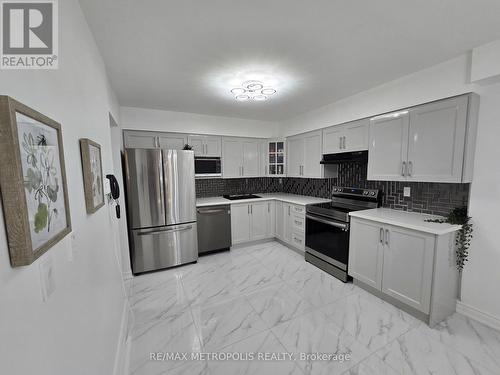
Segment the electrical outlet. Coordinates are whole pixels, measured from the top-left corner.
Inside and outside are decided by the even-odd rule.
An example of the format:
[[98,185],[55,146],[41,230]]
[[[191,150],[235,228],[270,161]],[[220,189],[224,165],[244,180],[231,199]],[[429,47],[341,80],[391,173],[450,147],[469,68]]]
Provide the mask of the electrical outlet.
[[410,197],[411,195],[411,191],[410,187],[404,187],[403,194],[404,197]]
[[39,266],[40,272],[41,289],[42,299],[43,303],[47,301],[53,293],[55,289],[55,282],[53,266],[51,257],[47,256],[46,258],[41,261]]

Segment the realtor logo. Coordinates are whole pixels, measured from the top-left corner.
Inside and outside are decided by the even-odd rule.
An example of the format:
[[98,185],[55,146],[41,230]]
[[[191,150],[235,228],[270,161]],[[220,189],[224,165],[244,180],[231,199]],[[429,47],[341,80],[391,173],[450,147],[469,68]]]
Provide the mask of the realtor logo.
[[57,0],[48,0],[42,1],[36,0],[24,1],[2,0],[1,5],[1,16],[2,26],[0,66],[3,69],[57,69],[58,65]]

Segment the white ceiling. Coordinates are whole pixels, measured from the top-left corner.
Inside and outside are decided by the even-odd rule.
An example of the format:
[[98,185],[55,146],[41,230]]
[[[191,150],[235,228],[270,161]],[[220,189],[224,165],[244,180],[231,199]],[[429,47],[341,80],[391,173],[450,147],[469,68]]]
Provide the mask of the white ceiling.
[[[285,119],[454,57],[484,43],[500,38],[500,0],[492,0],[214,0],[79,0],[92,29],[107,67],[111,82],[121,105],[275,121]],[[250,76],[255,72],[275,76],[279,93],[268,102],[250,103],[236,102],[229,93],[230,82]]]

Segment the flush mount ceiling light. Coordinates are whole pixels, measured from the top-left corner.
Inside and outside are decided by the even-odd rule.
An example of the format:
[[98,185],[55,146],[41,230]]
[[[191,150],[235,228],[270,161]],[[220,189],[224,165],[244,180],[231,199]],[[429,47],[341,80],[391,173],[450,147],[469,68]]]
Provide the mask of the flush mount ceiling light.
[[267,100],[270,96],[276,94],[277,90],[269,86],[258,80],[249,80],[242,83],[240,87],[233,87],[230,91],[234,96],[235,100],[240,101],[246,101],[250,100],[257,101],[263,101]]

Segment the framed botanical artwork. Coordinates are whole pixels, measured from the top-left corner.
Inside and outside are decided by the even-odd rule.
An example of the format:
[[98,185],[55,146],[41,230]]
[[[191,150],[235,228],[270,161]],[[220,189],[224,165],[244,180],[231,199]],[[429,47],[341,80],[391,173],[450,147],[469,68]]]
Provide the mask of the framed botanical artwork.
[[102,169],[101,148],[99,144],[89,139],[80,139],[80,145],[82,161],[84,184],[85,200],[87,213],[94,213],[101,207],[104,205],[103,178]]
[[0,185],[4,218],[8,240],[11,265],[15,267],[30,264],[54,245],[71,232],[71,224],[62,139],[61,124],[7,96],[0,96]]

